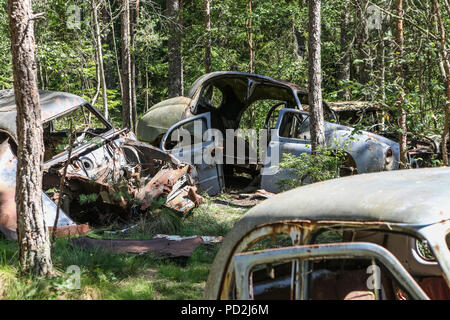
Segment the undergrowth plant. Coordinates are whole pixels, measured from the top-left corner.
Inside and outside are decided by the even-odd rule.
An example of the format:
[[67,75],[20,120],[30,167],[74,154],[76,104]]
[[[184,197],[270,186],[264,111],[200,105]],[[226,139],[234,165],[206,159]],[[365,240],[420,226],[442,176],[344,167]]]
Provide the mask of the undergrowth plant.
[[281,190],[284,191],[304,185],[307,182],[317,182],[332,179],[339,177],[340,168],[347,154],[341,149],[332,149],[325,147],[318,147],[314,154],[304,153],[300,155],[296,155],[288,153],[283,154],[280,168],[289,171],[289,178],[279,179],[277,183]]

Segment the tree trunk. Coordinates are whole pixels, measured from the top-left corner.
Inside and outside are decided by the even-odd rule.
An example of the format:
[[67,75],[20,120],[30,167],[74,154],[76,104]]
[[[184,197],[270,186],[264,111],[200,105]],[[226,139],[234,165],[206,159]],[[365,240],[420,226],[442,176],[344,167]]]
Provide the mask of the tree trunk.
[[37,74],[35,56],[35,45],[32,7],[31,0],[9,0],[9,20],[10,24],[15,100],[17,108],[17,133],[18,153],[16,191],[17,225],[19,249],[19,259],[22,273],[32,273],[39,276],[48,276],[53,273],[48,230],[44,218],[42,199],[42,164],[44,154],[43,133],[39,103],[39,95],[37,83]]
[[101,40],[100,27],[98,22],[97,5],[96,0],[91,0],[91,8],[93,16],[93,20],[95,33],[95,42],[97,55],[97,66],[100,77],[100,81],[102,90],[102,99],[103,101],[104,115],[107,120],[109,117],[106,85],[104,68],[102,44]]
[[123,89],[121,72],[120,70],[118,53],[116,41],[114,23],[113,19],[113,15],[110,3],[110,1],[106,1],[109,17],[110,15],[111,24],[111,28],[113,44],[115,57],[116,66],[118,77],[121,92],[121,94]]
[[321,0],[309,0],[309,73],[309,98],[310,128],[312,152],[316,152],[318,146],[325,146],[325,137],[321,84],[322,80],[321,71]]
[[205,73],[210,73],[211,71],[211,23],[210,12],[211,0],[204,0],[205,8],[205,27],[206,31],[205,50]]
[[[346,0],[343,7],[341,17],[340,32],[341,30],[340,38],[340,42],[341,60],[338,80],[342,81],[344,83],[350,81],[351,55],[352,45],[351,45],[350,22],[350,11],[348,10],[349,2],[350,1]],[[339,97],[347,101],[350,100],[350,89],[347,88],[339,93]]]
[[[248,0],[248,8],[249,18],[247,28],[248,35],[249,53],[249,72],[254,74],[255,70],[255,66],[254,68],[255,60],[255,52],[253,40],[253,35],[252,14],[252,0]],[[255,122],[255,115],[254,108],[251,107],[250,112],[250,127],[252,128]]]
[[444,0],[444,5],[447,11],[447,14],[450,15],[450,1],[448,0]]
[[253,36],[252,15],[252,0],[248,0],[249,19],[248,24],[248,35],[249,53],[250,57],[249,58],[249,72],[254,74],[255,52],[253,40]]
[[133,131],[136,132],[137,114],[137,105],[136,88],[137,78],[136,59],[134,51],[135,49],[135,32],[137,27],[139,14],[139,0],[135,0],[130,2],[130,33],[131,55],[131,61],[130,59],[131,67],[131,80],[132,78],[131,87],[131,110],[133,127]]
[[404,107],[404,82],[403,61],[402,63],[403,55],[403,46],[404,42],[403,27],[403,18],[404,14],[403,7],[403,0],[397,0],[397,40],[396,38],[397,46],[396,54],[397,62],[397,78],[399,85],[399,90],[397,104],[398,108],[401,110],[401,114],[399,123],[401,132],[399,137],[400,143],[400,168],[406,168],[408,164],[407,145],[407,115],[406,110]]
[[356,37],[358,57],[362,62],[358,63],[356,67],[357,71],[358,79],[361,84],[367,84],[370,80],[368,60],[370,59],[370,49],[368,45],[369,37],[369,31],[367,21],[367,14],[368,0],[357,0],[357,13],[359,25],[357,25]]
[[169,79],[168,90],[169,98],[184,95],[183,78],[182,44],[182,21],[181,16],[182,0],[167,0],[166,5],[169,30],[168,49],[168,81]]
[[[386,59],[385,54],[386,56],[386,50],[385,41],[381,35],[381,65],[380,78],[381,98],[383,103],[386,103],[386,98],[387,100],[386,93]],[[382,130],[385,130],[385,119],[386,115],[384,109],[382,112],[381,126]]]
[[145,84],[146,88],[145,93],[145,111],[146,113],[149,109],[149,86],[148,69],[148,63],[146,63],[145,66]]
[[133,130],[132,111],[132,95],[131,91],[132,89],[131,85],[132,81],[131,74],[130,43],[130,10],[129,0],[121,0],[122,2],[121,30],[122,42],[122,83],[123,87],[122,94],[122,112],[123,126]]
[[[294,25],[295,21],[294,20],[292,21],[293,27],[292,29],[294,41],[293,45],[294,47],[294,55],[296,59],[296,60],[303,59],[305,58],[306,50],[306,38],[296,26]],[[279,50],[277,50],[277,53],[279,53]]]
[[437,0],[433,0],[433,5],[437,20],[439,25],[440,33],[440,42],[441,56],[444,67],[443,73],[444,79],[444,86],[446,90],[445,118],[443,134],[442,135],[442,144],[441,149],[443,161],[444,165],[448,166],[449,162],[448,160],[447,147],[448,135],[449,131],[450,105],[450,62],[448,56],[446,44],[446,36],[445,27],[442,18],[438,1]]

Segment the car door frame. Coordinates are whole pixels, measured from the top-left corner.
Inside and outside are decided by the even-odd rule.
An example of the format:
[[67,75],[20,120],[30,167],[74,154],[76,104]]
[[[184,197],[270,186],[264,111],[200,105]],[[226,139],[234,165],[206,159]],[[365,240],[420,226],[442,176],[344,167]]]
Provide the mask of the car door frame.
[[[191,159],[201,153],[201,164],[189,163],[191,165],[196,169],[201,190],[202,189],[210,195],[214,195],[222,192],[225,187],[223,169],[223,163],[217,163],[217,161],[213,164],[209,164],[205,163],[203,156],[204,149],[210,149],[215,144],[211,130],[211,114],[207,112],[183,120],[176,123],[170,127],[161,140],[160,149],[173,155],[178,159],[183,161],[188,157]],[[180,152],[186,151],[185,147],[174,149],[167,149],[165,146],[174,131],[191,122],[197,121],[198,120],[202,120],[206,122],[206,131],[207,135],[206,140],[199,143],[192,142],[187,154],[179,155]]]
[[298,114],[304,117],[304,111],[291,108],[282,108],[279,112],[278,118],[275,127],[272,131],[271,135],[271,141],[269,142],[266,154],[263,160],[263,166],[261,170],[261,187],[270,192],[280,192],[279,188],[276,182],[280,179],[286,179],[290,177],[286,170],[280,170],[279,165],[282,159],[283,150],[288,150],[288,153],[299,155],[306,152],[311,154],[311,148],[310,141],[311,140],[285,137],[280,136],[280,128],[285,114],[290,113]]

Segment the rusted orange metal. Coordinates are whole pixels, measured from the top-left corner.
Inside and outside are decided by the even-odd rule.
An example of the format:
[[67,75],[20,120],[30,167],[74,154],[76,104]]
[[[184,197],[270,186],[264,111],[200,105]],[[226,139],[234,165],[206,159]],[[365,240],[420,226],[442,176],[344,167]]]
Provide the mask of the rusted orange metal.
[[79,237],[71,239],[69,243],[73,246],[81,248],[90,251],[95,251],[100,250],[118,254],[124,254],[128,253],[137,254],[145,254],[149,253],[157,256],[174,257],[190,257],[195,249],[204,242],[201,237],[197,237],[180,240],[170,240],[166,238],[156,238],[148,240],[127,240],[105,239],[97,239],[89,237]]

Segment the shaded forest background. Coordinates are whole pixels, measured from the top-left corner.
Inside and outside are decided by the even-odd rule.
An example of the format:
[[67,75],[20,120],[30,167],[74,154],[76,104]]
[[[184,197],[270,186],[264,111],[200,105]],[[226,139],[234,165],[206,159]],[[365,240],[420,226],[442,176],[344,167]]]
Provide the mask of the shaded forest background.
[[[173,69],[169,72],[169,58],[181,57],[182,87],[175,90],[179,94],[186,91],[195,79],[207,71],[231,70],[256,73],[290,81],[306,87],[308,76],[307,60],[308,18],[308,2],[282,0],[275,2],[267,0],[134,0],[130,2],[130,58],[135,71],[131,76],[134,80],[131,90],[135,92],[137,118],[154,104],[175,94],[169,91]],[[322,52],[323,94],[325,100],[370,100],[385,101],[399,117],[401,110],[396,107],[399,89],[404,88],[404,107],[407,112],[407,126],[409,132],[425,134],[442,134],[446,104],[445,71],[442,56],[441,30],[431,0],[404,0],[404,57],[399,58],[396,51],[396,1],[378,0],[327,0],[322,3]],[[83,96],[105,113],[101,89],[101,66],[104,70],[109,117],[117,127],[123,126],[121,113],[122,109],[121,71],[123,67],[121,26],[124,0],[43,0],[34,2],[34,13],[45,13],[45,18],[35,21],[39,89],[65,91]],[[6,2],[0,5],[0,89],[12,88],[12,71]],[[450,9],[448,0],[439,0],[444,26],[448,34],[450,30]],[[396,68],[400,58],[403,65],[403,76],[399,77]],[[174,3],[179,6],[179,14],[166,10]],[[208,4],[210,8],[210,30],[205,18]],[[103,62],[98,57],[98,34],[100,39]],[[172,46],[181,37],[182,47]],[[207,51],[210,46],[210,66]],[[397,127],[397,119],[390,120]]]

